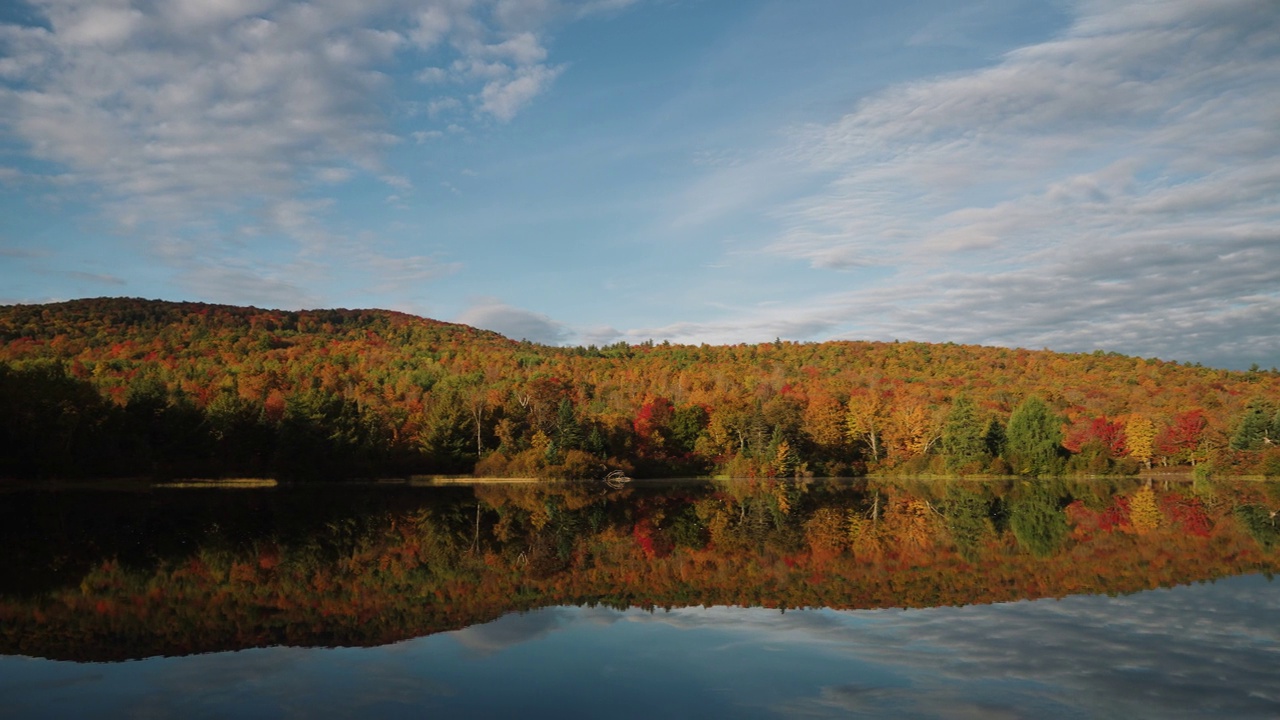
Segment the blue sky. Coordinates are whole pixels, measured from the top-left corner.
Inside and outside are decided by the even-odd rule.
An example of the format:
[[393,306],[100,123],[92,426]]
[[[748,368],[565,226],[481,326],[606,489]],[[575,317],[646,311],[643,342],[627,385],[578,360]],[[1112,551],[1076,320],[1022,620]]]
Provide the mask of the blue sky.
[[121,295],[279,307],[382,307],[467,323],[542,342],[579,344],[652,339],[699,343],[845,339],[949,341],[1077,351],[1107,350],[1232,367],[1280,365],[1280,12],[1273,0],[866,2],[847,0],[315,0],[31,0],[0,6],[0,304]]

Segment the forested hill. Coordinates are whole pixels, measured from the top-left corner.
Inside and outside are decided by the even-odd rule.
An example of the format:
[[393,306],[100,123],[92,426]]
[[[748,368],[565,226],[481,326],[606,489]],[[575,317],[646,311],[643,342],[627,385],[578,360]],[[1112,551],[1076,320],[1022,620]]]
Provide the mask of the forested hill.
[[1280,474],[1280,373],[1236,372],[1104,353],[1074,354],[949,344],[844,342],[711,346],[654,345],[560,348],[513,341],[491,332],[380,310],[283,311],[134,299],[94,299],[0,309],[0,477],[269,475],[289,479],[364,477],[442,472],[551,477],[596,477],[615,468],[640,476],[718,473],[739,475],[854,474],[867,472],[1029,474],[1132,472],[1147,466],[1195,464],[1211,472]]

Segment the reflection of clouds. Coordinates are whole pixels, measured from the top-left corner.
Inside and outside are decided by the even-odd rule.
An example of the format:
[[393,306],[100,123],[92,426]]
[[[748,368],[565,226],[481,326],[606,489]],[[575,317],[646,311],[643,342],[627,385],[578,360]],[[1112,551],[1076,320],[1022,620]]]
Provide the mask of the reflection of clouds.
[[509,647],[543,637],[560,627],[565,613],[563,609],[553,608],[524,613],[510,614],[490,623],[470,627],[449,634],[456,640],[479,656],[487,655]]
[[785,614],[761,609],[687,609],[656,616],[628,615],[628,620],[658,622],[688,630],[714,629],[750,635],[754,644],[816,645],[815,650],[874,664],[909,680],[909,687],[888,687],[856,683],[831,684],[817,695],[779,708],[787,714],[823,716],[848,712],[886,713],[908,717],[1020,717],[1033,708],[1036,716],[1137,717],[1280,717],[1280,628],[1264,620],[1280,613],[1280,592],[1257,576],[1220,581],[1219,587],[1191,586],[1112,598],[1086,596],[995,605],[903,611],[792,611]]
[[831,643],[841,639],[852,640],[850,623],[863,624],[882,622],[885,615],[901,612],[894,610],[876,610],[860,611],[855,615],[822,610],[780,612],[776,609],[717,606],[708,608],[679,608],[657,614],[627,612],[625,619],[635,622],[657,622],[684,629],[719,629],[742,633],[751,632],[756,639],[767,636],[772,640],[789,643],[802,642]]
[[849,713],[878,717],[882,716],[944,718],[950,720],[1013,720],[1032,716],[1010,705],[991,702],[975,702],[963,700],[950,693],[925,694],[917,687],[882,688],[853,683],[844,685],[824,687],[816,700],[799,703],[795,706],[783,709],[783,713],[804,716],[822,716],[829,715],[844,716]]
[[380,648],[301,649],[277,648],[86,667],[45,661],[0,662],[0,714],[26,715],[30,709],[69,716],[189,717],[198,716],[342,717],[399,715],[508,717],[518,707],[528,716],[595,717],[607,706],[609,717],[712,716],[756,717],[1049,718],[1217,717],[1255,718],[1280,716],[1280,629],[1271,621],[1280,609],[1280,589],[1258,576],[1118,597],[1085,597],[925,610],[797,611],[724,607],[657,610],[558,607],[508,615],[491,623]]
[[[1008,685],[1002,692],[1030,703],[1050,702],[1089,716],[1220,717],[1275,717],[1280,711],[1280,682],[1273,670],[1280,665],[1280,629],[1262,621],[1280,611],[1280,594],[1255,577],[1224,582],[1236,586],[1230,594],[1195,586],[1115,598],[1084,597],[980,607],[948,608],[899,614],[893,622],[852,628],[844,634],[860,641],[859,655],[874,647],[870,660],[902,667],[936,689],[926,692],[922,686],[912,693],[914,705],[924,697],[971,687],[979,695],[983,686]],[[954,716],[938,713],[920,706],[922,716]],[[830,704],[829,688],[817,702]]]
[[542,638],[570,625],[583,624],[607,626],[624,617],[622,612],[602,607],[588,608],[557,607],[509,614],[489,623],[473,626],[447,634],[479,658],[517,645]]
[[[314,649],[279,647],[181,658],[155,659],[159,667],[146,676],[144,688],[124,704],[122,715],[140,718],[222,717],[237,714],[290,718],[377,716],[373,710],[395,707],[420,707],[432,698],[452,696],[455,690],[426,676],[400,653],[387,654],[381,649],[348,648]],[[129,685],[129,678],[115,678],[111,683]]]

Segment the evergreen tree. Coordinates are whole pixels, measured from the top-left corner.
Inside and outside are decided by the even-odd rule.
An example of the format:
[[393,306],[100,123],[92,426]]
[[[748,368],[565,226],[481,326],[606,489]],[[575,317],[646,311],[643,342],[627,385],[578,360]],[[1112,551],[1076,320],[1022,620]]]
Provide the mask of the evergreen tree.
[[573,404],[568,398],[563,398],[559,405],[557,415],[557,431],[556,444],[560,450],[566,450],[581,449],[583,445],[583,433],[576,416]]
[[969,397],[961,395],[956,399],[946,419],[942,434],[942,442],[947,469],[952,472],[961,472],[985,466],[990,457],[988,453],[984,429],[977,416],[977,409]]
[[989,419],[984,432],[984,441],[987,453],[993,457],[1000,457],[1004,455],[1006,443],[1006,431],[1004,426],[998,418],[993,417]]
[[1267,401],[1256,399],[1249,402],[1230,441],[1230,448],[1237,450],[1253,451],[1261,449],[1268,439],[1275,441],[1276,439],[1273,427],[1275,418],[1272,417],[1272,411]]
[[1062,419],[1037,397],[1033,396],[1024,400],[1012,413],[1007,430],[1005,458],[1015,473],[1026,475],[1049,475],[1062,472]]
[[598,426],[592,425],[590,434],[587,437],[585,449],[592,454],[600,458],[604,458],[608,453],[608,442]]

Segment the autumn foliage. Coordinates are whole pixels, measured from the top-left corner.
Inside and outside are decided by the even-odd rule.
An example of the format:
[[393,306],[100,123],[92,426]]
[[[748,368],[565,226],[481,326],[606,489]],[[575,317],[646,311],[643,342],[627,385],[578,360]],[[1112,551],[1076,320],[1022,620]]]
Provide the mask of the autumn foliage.
[[0,477],[137,476],[265,476],[300,480],[452,473],[552,478],[601,477],[614,469],[638,476],[725,474],[744,477],[848,476],[866,474],[1120,474],[1178,465],[1224,474],[1280,474],[1280,374],[1262,371],[1237,372],[1104,353],[1076,354],[947,344],[844,342],[709,346],[653,344],[566,348],[515,342],[493,333],[383,310],[286,311],[131,299],[100,299],[0,308],[0,442],[11,450],[0,457]]

